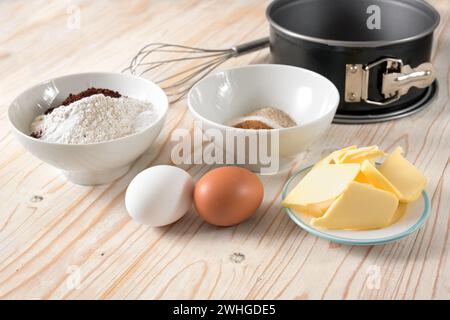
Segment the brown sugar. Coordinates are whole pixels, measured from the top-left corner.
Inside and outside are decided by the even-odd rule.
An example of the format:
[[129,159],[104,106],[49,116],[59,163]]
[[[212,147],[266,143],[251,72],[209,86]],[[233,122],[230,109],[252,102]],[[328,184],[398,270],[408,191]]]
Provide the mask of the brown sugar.
[[275,129],[292,127],[297,125],[295,121],[286,113],[279,109],[271,107],[266,107],[257,110],[253,112],[246,114],[231,121],[229,125],[236,128],[247,129]]
[[263,122],[255,120],[247,120],[234,125],[235,128],[246,129],[273,129],[272,127],[268,125]]

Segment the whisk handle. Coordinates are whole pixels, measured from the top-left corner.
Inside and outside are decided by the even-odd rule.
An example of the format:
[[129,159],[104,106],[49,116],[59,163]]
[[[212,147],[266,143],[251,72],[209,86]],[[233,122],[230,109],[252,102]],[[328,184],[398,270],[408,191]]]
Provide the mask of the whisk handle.
[[269,46],[269,39],[270,38],[267,37],[259,39],[253,41],[238,45],[232,47],[231,49],[235,52],[234,56],[237,56],[260,50]]

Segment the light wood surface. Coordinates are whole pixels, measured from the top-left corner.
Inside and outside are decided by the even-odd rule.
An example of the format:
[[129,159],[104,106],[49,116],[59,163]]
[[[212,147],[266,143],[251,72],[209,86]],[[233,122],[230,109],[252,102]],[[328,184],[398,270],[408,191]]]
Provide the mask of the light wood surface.
[[[333,125],[324,139],[313,146],[301,163],[293,164],[292,171],[334,149],[352,144],[365,145],[377,144],[388,152],[400,144],[408,156],[428,177],[427,191],[432,201],[432,210],[428,221],[418,232],[396,243],[372,247],[340,246],[307,234],[289,220],[280,207],[280,191],[289,174],[261,178],[265,186],[265,201],[256,215],[246,222],[231,228],[216,228],[205,223],[192,211],[174,225],[157,229],[136,225],[127,215],[124,205],[124,191],[134,175],[146,167],[170,162],[170,132],[177,127],[191,128],[192,120],[183,101],[171,107],[165,128],[152,149],[141,158],[127,175],[112,184],[98,187],[81,187],[65,181],[56,170],[27,153],[12,136],[6,115],[7,106],[19,93],[35,83],[64,74],[89,71],[120,71],[141,46],[153,40],[221,48],[267,35],[268,27],[264,13],[268,1],[253,0],[65,1],[0,1],[0,73],[2,77],[0,89],[0,298],[36,298],[67,299],[98,298],[157,299],[161,298],[266,299],[278,298],[289,299],[450,299],[449,225],[450,221],[450,127],[449,77],[450,73],[450,2],[446,0],[429,1],[441,12],[441,23],[436,33],[432,62],[438,70],[439,95],[428,109],[406,119],[370,125]],[[268,50],[231,61],[222,67],[266,61]],[[197,179],[209,169],[205,166],[185,167]],[[70,20],[79,8],[81,17],[79,30]]]

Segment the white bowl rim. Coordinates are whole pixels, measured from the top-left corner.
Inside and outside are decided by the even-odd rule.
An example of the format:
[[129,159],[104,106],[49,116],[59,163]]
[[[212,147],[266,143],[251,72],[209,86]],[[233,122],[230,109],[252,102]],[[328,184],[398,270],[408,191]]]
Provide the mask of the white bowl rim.
[[[289,65],[277,64],[254,64],[250,65],[233,67],[218,71],[204,78],[195,84],[188,92],[187,101],[188,107],[191,113],[198,118],[207,123],[222,129],[243,132],[256,132],[261,130],[268,131],[274,130],[281,131],[286,131],[312,124],[319,121],[330,114],[331,112],[335,112],[340,100],[340,95],[337,88],[329,79],[318,73],[308,69]],[[337,98],[334,104],[334,107],[330,109],[327,113],[320,117],[292,127],[271,129],[249,129],[237,128],[219,123],[208,119],[199,114],[194,108],[191,103],[191,97],[192,93],[197,87],[210,78],[214,77],[221,73],[225,73],[229,71],[245,69],[249,69],[252,68],[269,68],[292,69],[303,72],[308,73],[313,76],[323,80],[330,85],[331,90],[334,91]]]
[[[168,107],[169,105],[167,96],[162,88],[153,82],[142,77],[114,72],[84,72],[80,73],[76,73],[68,74],[42,81],[28,88],[17,95],[9,105],[7,115],[8,123],[13,130],[24,138],[36,143],[51,145],[72,147],[76,147],[100,145],[104,145],[131,138],[143,134],[154,127],[158,123],[165,117],[168,111]],[[13,124],[10,118],[12,107],[18,98],[22,95],[31,90],[48,82],[55,81],[53,80],[68,78],[74,76],[88,76],[90,75],[120,76],[135,79],[142,80],[152,86],[158,91],[164,99],[163,111],[158,115],[158,119],[156,120],[150,125],[143,130],[123,137],[105,141],[91,143],[77,144],[73,144],[53,142],[43,140],[34,138],[24,133]]]

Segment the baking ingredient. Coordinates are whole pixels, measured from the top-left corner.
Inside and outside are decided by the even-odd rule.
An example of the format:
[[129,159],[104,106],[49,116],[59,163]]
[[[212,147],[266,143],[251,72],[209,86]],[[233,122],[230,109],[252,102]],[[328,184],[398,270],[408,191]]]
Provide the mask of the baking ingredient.
[[[327,201],[324,201],[320,203],[305,205],[307,206],[296,205],[292,205],[291,207],[295,212],[300,213],[305,213],[310,216],[315,217],[321,217],[331,205],[335,200],[335,198],[334,198]],[[290,205],[286,205],[287,208]]]
[[256,119],[250,120],[242,120],[241,118],[240,122],[239,122],[235,125],[232,127],[243,129],[248,129],[259,130],[263,129],[268,130],[273,129],[275,128],[267,124],[267,121],[260,119],[262,120],[254,120]]
[[392,184],[387,178],[383,176],[379,170],[366,159],[361,166],[361,170],[363,174],[369,183],[377,188],[379,188],[392,193],[397,196],[401,200],[402,196],[398,190]]
[[142,131],[156,121],[158,115],[151,103],[127,97],[114,98],[100,94],[96,94],[91,96],[83,98],[66,106],[61,106],[55,109],[49,114],[38,116],[31,125],[31,131],[42,140],[50,142],[69,144],[82,144],[102,142],[120,138]]
[[206,221],[211,224],[218,226],[230,226],[240,223],[253,215],[260,205],[263,199],[264,191],[263,186],[257,175],[244,168],[232,166],[228,166],[215,169],[208,172],[197,182],[194,193],[194,201],[198,214]]
[[369,146],[371,147],[355,148],[349,148],[340,154],[339,158],[334,158],[334,163],[361,163],[366,160],[371,161],[369,162],[374,163],[375,159],[385,156],[385,153],[379,150],[378,146]]
[[391,155],[390,154],[381,165],[379,170],[392,184],[398,190],[401,195],[400,201],[405,202],[411,202],[417,200],[421,195],[422,190],[426,187],[427,182],[424,176],[415,166],[402,156],[402,149],[398,146]]
[[397,209],[392,217],[390,223],[389,221],[389,225],[391,225],[399,221],[405,214],[407,208],[407,204],[405,203],[399,203]]
[[316,163],[313,167],[313,169],[325,164],[330,164],[334,163],[337,164],[339,160],[342,156],[348,150],[358,148],[355,146],[351,146],[344,148],[333,152],[327,156]]
[[366,230],[386,227],[390,222],[398,206],[398,199],[392,193],[379,189],[367,184],[355,182],[351,182],[343,193],[328,209],[322,217],[311,219],[312,226],[330,229],[359,230]]
[[335,151],[318,162],[284,199],[282,205],[291,209],[298,214],[305,214],[313,217],[311,224],[319,228],[336,229],[363,230],[382,228],[397,222],[404,216],[407,208],[407,203],[417,200],[426,185],[426,179],[414,166],[402,156],[401,148],[397,148],[379,167],[375,163],[375,159],[387,156],[376,146],[358,148],[354,145],[340,150]]
[[342,157],[348,152],[346,151],[357,149],[357,147],[358,146],[354,145],[338,150],[337,150],[331,153],[330,157],[333,161],[333,162],[337,164],[342,162],[341,161]]
[[237,128],[246,129],[277,129],[291,127],[297,125],[288,114],[279,109],[271,107],[265,107],[235,119],[230,122],[230,126]]
[[[105,96],[107,96],[115,98],[120,98],[121,96],[122,95],[118,92],[113,90],[102,88],[96,88],[92,87],[76,94],[70,93],[68,97],[62,102],[60,106],[66,106],[74,102],[82,99],[83,98],[91,96],[97,94],[102,94]],[[45,113],[46,114],[48,114],[52,112],[52,111],[59,106],[56,107],[47,109]]]
[[125,197],[125,202],[126,208],[129,214],[136,222],[155,227],[167,225],[179,220],[192,207],[192,199],[194,187],[194,183],[192,177],[185,171],[177,167],[165,165],[160,165],[149,168],[139,173],[131,182],[127,189]]
[[[317,216],[326,208],[325,204],[339,196],[355,178],[360,171],[360,164],[325,164],[310,171],[288,195],[283,201],[281,205],[297,210],[304,210],[309,211],[312,215]],[[318,207],[319,210],[314,210]]]

